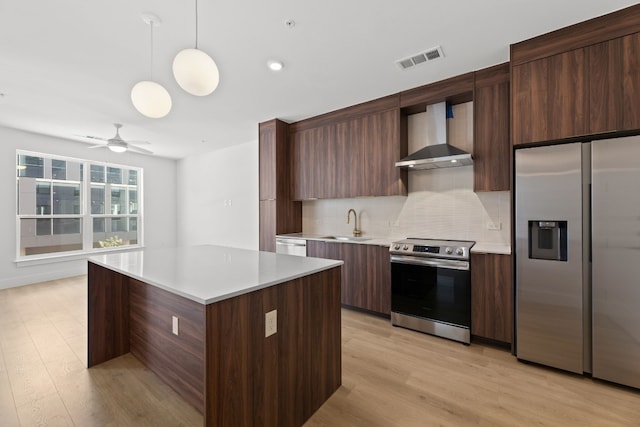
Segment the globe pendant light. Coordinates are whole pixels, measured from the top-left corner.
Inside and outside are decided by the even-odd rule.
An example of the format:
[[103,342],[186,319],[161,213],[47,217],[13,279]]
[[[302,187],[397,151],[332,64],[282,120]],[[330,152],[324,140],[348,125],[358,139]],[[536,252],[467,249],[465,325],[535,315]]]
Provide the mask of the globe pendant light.
[[150,14],[142,14],[142,20],[150,26],[150,80],[144,80],[135,84],[131,91],[131,99],[134,106],[140,113],[149,118],[161,118],[167,115],[170,111],[172,107],[172,102],[171,97],[167,90],[160,84],[152,80],[153,58],[153,27],[160,25],[161,21],[157,16]]
[[219,72],[216,64],[210,56],[198,48],[198,2],[195,0],[195,13],[196,27],[195,48],[188,48],[179,52],[174,59],[172,68],[175,79],[181,88],[190,94],[197,96],[205,96],[211,94],[217,87],[219,83]]

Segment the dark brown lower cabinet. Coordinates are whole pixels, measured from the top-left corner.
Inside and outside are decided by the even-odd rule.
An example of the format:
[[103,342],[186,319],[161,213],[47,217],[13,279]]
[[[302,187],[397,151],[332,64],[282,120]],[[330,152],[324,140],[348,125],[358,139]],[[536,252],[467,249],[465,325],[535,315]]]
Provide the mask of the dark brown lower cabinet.
[[390,315],[391,303],[391,277],[389,251],[389,247],[369,245],[359,245],[366,246],[367,253],[363,267],[367,270],[365,275],[367,282],[366,287],[367,291],[365,294],[365,308],[372,311],[386,315]]
[[390,270],[389,251],[387,247],[374,245],[347,243],[341,243],[307,240],[307,256],[343,260],[344,264],[342,270],[342,287],[341,304],[385,315],[390,315],[391,299]]
[[471,254],[471,288],[472,314],[471,331],[472,335],[506,343],[513,343],[513,287],[511,255],[493,254]]

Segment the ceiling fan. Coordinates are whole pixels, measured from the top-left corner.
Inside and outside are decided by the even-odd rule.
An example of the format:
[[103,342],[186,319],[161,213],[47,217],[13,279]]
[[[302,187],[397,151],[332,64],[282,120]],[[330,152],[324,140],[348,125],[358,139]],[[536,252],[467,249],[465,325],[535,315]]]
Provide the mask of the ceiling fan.
[[129,150],[135,152],[146,154],[153,154],[153,152],[147,149],[137,146],[141,144],[150,144],[146,141],[124,141],[119,134],[119,129],[123,127],[123,125],[118,123],[114,123],[116,130],[116,134],[110,139],[88,135],[82,135],[84,138],[107,142],[105,143],[100,143],[87,147],[91,149],[96,148],[107,148],[116,153],[121,153]]

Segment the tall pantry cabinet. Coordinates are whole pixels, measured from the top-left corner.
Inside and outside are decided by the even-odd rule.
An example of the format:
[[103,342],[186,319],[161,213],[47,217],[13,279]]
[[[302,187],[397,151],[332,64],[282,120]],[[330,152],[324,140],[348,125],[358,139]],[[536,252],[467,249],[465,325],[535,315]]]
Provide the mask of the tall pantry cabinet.
[[275,235],[298,232],[302,231],[302,202],[292,201],[290,195],[291,183],[289,169],[289,159],[290,153],[288,139],[289,125],[282,121],[275,119],[259,124],[259,250],[275,252]]

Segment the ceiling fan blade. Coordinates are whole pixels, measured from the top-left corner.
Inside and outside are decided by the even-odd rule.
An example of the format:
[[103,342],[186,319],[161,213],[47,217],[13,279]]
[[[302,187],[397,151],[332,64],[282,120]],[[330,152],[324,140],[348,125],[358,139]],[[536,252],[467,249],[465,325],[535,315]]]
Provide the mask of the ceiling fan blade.
[[100,137],[89,135],[85,135],[73,134],[75,135],[83,138],[102,141],[107,141],[108,139]]
[[86,147],[90,149],[101,148],[107,148],[107,145],[101,144],[97,144],[95,145],[91,145],[88,147]]
[[150,144],[150,142],[142,140],[126,140],[127,143],[132,143],[138,145],[146,145]]
[[153,154],[153,152],[144,148],[138,147],[134,145],[130,144],[128,144],[128,150],[135,152],[137,152],[143,154]]

